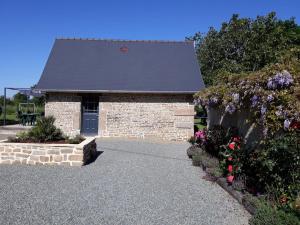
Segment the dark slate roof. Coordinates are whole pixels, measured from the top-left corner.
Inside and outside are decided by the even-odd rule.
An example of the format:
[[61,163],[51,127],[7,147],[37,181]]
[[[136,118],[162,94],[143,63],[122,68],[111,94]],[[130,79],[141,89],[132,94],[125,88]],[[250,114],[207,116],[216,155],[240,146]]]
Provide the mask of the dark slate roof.
[[195,54],[193,42],[157,41],[134,41],[112,40],[70,39],[57,39],[55,42],[41,77],[37,85],[37,89],[47,92],[128,92],[179,93],[194,93],[205,87],[200,72],[199,66]]

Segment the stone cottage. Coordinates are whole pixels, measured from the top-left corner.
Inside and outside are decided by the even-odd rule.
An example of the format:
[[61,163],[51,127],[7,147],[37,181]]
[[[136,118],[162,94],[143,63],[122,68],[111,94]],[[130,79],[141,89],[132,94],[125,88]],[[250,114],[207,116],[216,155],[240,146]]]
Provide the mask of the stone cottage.
[[57,39],[53,47],[41,77],[36,88],[46,93],[45,116],[52,115],[56,118],[56,124],[66,135],[73,136],[78,134],[89,135],[97,135],[101,137],[124,137],[147,138],[158,138],[168,140],[185,140],[193,134],[194,116],[193,94],[204,88],[204,84],[200,72],[194,48],[194,43],[189,41],[135,41],[113,40],[75,39]]

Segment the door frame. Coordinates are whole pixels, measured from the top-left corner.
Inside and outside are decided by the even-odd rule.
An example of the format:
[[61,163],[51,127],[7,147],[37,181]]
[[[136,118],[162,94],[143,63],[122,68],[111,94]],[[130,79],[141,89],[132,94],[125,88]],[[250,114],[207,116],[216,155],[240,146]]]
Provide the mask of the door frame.
[[[80,133],[83,135],[98,135],[99,131],[99,95],[97,94],[83,94],[85,95],[81,95],[81,126]],[[85,114],[88,115],[90,114],[91,115],[95,116],[96,120],[95,132],[88,132],[84,129],[85,121]],[[87,104],[86,106],[91,108],[86,109],[92,111],[96,110],[94,111],[96,112],[85,112],[84,106]],[[96,109],[94,108],[95,106],[96,108]],[[89,103],[91,104],[88,104]],[[91,106],[88,106],[89,105]]]

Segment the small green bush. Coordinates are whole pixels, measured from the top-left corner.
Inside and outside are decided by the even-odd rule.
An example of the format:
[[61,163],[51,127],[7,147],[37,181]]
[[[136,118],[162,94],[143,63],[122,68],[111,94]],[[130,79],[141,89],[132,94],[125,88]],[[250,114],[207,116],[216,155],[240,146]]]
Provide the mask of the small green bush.
[[39,142],[55,141],[62,140],[64,139],[62,131],[59,129],[54,125],[55,119],[53,116],[48,116],[50,117],[41,117],[43,118],[37,120],[36,126],[35,126],[28,131],[28,137],[33,140]]
[[300,222],[298,217],[293,214],[284,212],[285,211],[279,210],[278,210],[265,203],[261,203],[257,210],[256,211],[255,215],[249,220],[249,224],[252,225],[300,225]]
[[288,200],[294,200],[300,192],[300,167],[299,152],[300,148],[299,144],[300,138],[300,134],[296,131],[293,132],[285,132],[280,136],[266,141],[263,147],[254,151],[248,156],[244,157],[243,162],[243,169],[247,176],[255,182],[254,185],[262,191],[265,191],[274,196],[272,198],[279,203],[280,198],[286,195]]
[[68,143],[71,144],[78,144],[85,140],[85,138],[80,135],[77,135],[73,138],[68,139]]

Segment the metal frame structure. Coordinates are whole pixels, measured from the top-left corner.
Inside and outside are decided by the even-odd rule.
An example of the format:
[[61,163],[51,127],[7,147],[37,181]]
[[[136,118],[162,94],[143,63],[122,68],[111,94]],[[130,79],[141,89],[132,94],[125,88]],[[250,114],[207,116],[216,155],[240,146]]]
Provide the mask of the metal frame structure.
[[34,96],[38,97],[42,96],[42,93],[39,91],[35,90],[31,88],[20,88],[8,87],[4,87],[4,103],[3,101],[4,106],[3,113],[4,113],[3,124],[5,127],[6,123],[6,96],[7,90],[12,90],[20,92],[22,94],[26,95],[27,97],[27,103],[29,99],[29,96]]

